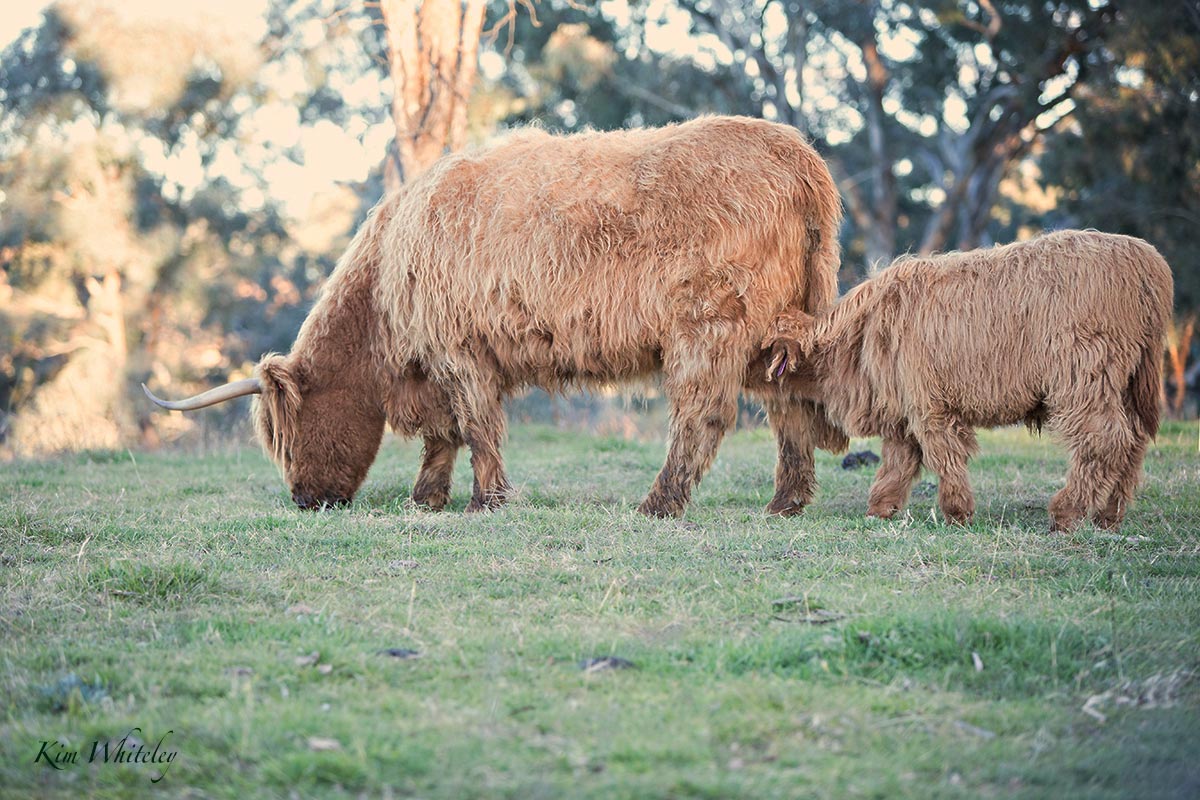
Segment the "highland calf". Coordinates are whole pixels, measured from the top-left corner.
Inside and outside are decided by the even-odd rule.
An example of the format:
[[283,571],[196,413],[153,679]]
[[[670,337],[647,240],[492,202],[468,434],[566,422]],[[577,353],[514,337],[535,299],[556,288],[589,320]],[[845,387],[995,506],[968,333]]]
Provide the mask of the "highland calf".
[[528,385],[554,389],[634,380],[661,372],[671,411],[668,459],[640,510],[651,515],[679,515],[734,420],[739,391],[762,392],[779,447],[775,497],[767,509],[784,515],[799,511],[814,491],[812,448],[844,446],[812,404],[769,389],[757,367],[760,349],[788,308],[813,314],[835,300],[841,202],[825,163],[794,128],[746,118],[708,117],[670,127],[557,137],[538,130],[521,131],[489,149],[446,157],[374,208],[324,289],[288,356],[265,356],[254,377],[166,407],[189,409],[248,393],[262,394],[256,414],[258,432],[302,508],[347,502],[358,488],[375,456],[386,421],[399,434],[423,436],[424,452],[412,499],[435,509],[447,503],[455,454],[464,443],[470,448],[475,483],[468,511],[498,507],[511,492],[499,449],[506,425],[501,400]]
[[1163,340],[1174,299],[1170,268],[1151,245],[1134,238],[1088,231],[1062,231],[1021,243],[927,258],[905,257],[849,292],[831,309],[815,318],[800,316],[793,334],[774,343],[766,378],[779,378],[783,393],[822,402],[829,421],[850,435],[883,437],[883,461],[870,492],[868,514],[887,518],[904,507],[923,462],[939,475],[939,505],[947,520],[963,523],[973,515],[974,501],[967,477],[967,461],[977,448],[973,428],[1022,422],[1057,433],[1072,456],[1065,486],[1048,505],[1054,530],[1072,530],[1086,515],[1105,528],[1118,527],[1134,494],[1149,440],[1157,433]]

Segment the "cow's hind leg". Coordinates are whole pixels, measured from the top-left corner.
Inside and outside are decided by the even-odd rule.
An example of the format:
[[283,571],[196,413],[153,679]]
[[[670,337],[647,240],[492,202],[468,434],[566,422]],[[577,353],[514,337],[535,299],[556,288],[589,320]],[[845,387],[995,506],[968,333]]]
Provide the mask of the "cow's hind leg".
[[421,466],[412,490],[412,498],[415,503],[437,511],[441,511],[449,500],[453,467],[457,456],[457,452],[463,443],[456,433],[448,436],[425,434]]
[[504,504],[512,492],[506,476],[500,446],[507,425],[502,406],[502,390],[498,371],[477,360],[464,357],[454,363],[452,370],[453,377],[446,387],[462,438],[471,451],[471,462],[474,478],[472,498],[467,507],[466,512],[493,510]]
[[762,400],[771,427],[777,440],[778,456],[775,477],[775,495],[766,508],[767,513],[788,516],[798,514],[811,500],[816,488],[813,452],[816,446],[837,451],[845,448],[845,436],[828,424],[821,409],[811,402],[768,394]]
[[914,439],[906,437],[884,437],[882,444],[882,462],[869,493],[868,515],[887,519],[906,506],[910,495],[912,486],[919,474],[922,461],[922,453],[920,447]]
[[1058,425],[1052,417],[1051,422],[1060,432],[1071,453],[1066,485],[1052,497],[1049,507],[1053,531],[1072,531],[1086,517],[1093,517],[1101,524],[1119,524],[1124,508],[1135,487],[1146,445],[1135,433],[1123,410],[1117,407],[1092,407],[1054,415],[1061,420]]
[[969,460],[977,448],[974,431],[955,417],[939,417],[928,421],[924,430],[914,432],[926,465],[939,475],[938,504],[947,521],[958,524],[964,524],[970,520],[975,510],[975,501],[970,487],[967,468]]
[[696,348],[686,359],[672,358],[667,360],[664,385],[671,409],[668,454],[664,466],[638,511],[649,516],[664,517],[680,516],[689,502],[692,488],[710,467],[725,432],[733,426],[736,418],[737,400],[743,377],[745,358],[716,358],[708,349]]

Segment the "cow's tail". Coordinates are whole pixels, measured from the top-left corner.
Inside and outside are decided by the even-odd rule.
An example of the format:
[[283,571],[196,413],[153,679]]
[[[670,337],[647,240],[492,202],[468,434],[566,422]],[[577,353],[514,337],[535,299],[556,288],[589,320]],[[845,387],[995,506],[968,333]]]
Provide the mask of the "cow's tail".
[[[838,294],[838,273],[841,262],[839,234],[843,211],[840,196],[835,183],[826,169],[812,179],[820,178],[823,189],[816,215],[810,219],[808,227],[808,246],[805,266],[809,284],[805,307],[806,312],[805,338],[810,340],[813,333],[812,316],[826,310],[836,302]],[[842,453],[849,449],[849,438],[841,428],[830,421],[821,405],[805,400],[803,404],[809,416],[811,435],[816,446],[831,453]]]
[[1137,421],[1146,435],[1152,437],[1156,435],[1160,422],[1161,406],[1160,402],[1163,358],[1161,343],[1156,340],[1150,342],[1144,347],[1139,361],[1130,379],[1127,391],[1127,406],[1133,419]]
[[836,301],[838,292],[838,273],[841,263],[839,233],[842,217],[842,204],[836,185],[826,170],[822,176],[823,190],[817,198],[808,221],[807,229],[808,239],[804,265],[807,278],[808,290],[803,309],[810,314],[815,314],[826,309]]

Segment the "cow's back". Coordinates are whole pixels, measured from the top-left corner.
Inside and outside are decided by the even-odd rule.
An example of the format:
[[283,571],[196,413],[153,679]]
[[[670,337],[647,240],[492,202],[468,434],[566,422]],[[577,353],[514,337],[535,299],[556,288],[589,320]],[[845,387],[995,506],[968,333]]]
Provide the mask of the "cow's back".
[[[840,202],[824,163],[794,129],[757,120],[713,116],[666,128],[558,137],[526,130],[489,149],[443,159],[379,211],[390,215],[381,279],[381,307],[398,347],[411,349],[421,361],[435,361],[453,347],[490,350],[514,383],[582,379],[610,380],[655,370],[666,347],[686,336],[726,336],[757,345],[778,313],[788,305],[807,306],[810,293],[830,302],[834,291]],[[821,259],[809,258],[814,243],[824,243]]]

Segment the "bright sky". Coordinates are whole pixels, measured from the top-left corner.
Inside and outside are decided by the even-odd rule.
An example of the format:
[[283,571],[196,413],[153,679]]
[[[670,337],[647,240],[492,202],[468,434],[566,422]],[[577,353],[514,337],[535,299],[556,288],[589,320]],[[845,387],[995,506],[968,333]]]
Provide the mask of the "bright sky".
[[[115,6],[129,16],[146,17],[150,16],[184,18],[205,14],[229,21],[232,27],[258,38],[265,28],[264,11],[266,7],[265,0],[121,0]],[[47,0],[3,0],[3,11],[0,15],[0,48],[5,47],[25,29],[37,25],[40,21],[43,10],[51,3]]]
[[[302,126],[290,95],[303,90],[301,66],[283,61],[266,65],[261,76],[280,100],[249,112],[239,133],[240,149],[223,143],[207,177],[221,176],[243,189],[246,206],[257,206],[265,200],[245,171],[243,162],[258,158],[273,194],[291,215],[303,216],[313,195],[340,181],[361,181],[382,159],[392,131],[387,123],[371,126],[362,119],[344,129],[324,121]],[[264,34],[266,0],[69,0],[76,5],[98,4],[117,9],[128,18],[220,19],[222,28],[240,39],[256,41]],[[810,53],[804,77],[806,111],[819,115],[828,124],[825,134],[832,144],[847,140],[863,121],[856,112],[839,101],[833,84],[865,69],[855,49],[829,46]],[[646,45],[655,51],[693,59],[703,66],[729,62],[731,56],[714,36],[690,36],[690,18],[670,0],[649,0]],[[200,186],[205,177],[197,148],[185,146],[170,154],[163,152],[156,141],[140,143],[145,165],[190,191]],[[24,29],[38,24],[49,0],[0,0],[5,6],[0,18],[0,47],[6,46]],[[915,32],[903,28],[881,35],[881,50],[893,60],[904,61],[916,55]],[[885,111],[926,136],[935,133],[938,121],[931,116],[900,108],[896,99],[885,98]],[[377,76],[371,75],[336,88],[351,102],[374,103],[382,90]],[[952,95],[946,104],[943,122],[958,132],[966,130],[966,103],[962,96]],[[601,10],[620,25],[630,19],[630,0],[602,0]],[[485,52],[481,71],[487,77],[498,77],[504,66],[501,55]],[[279,150],[291,147],[299,149],[299,160],[282,157]],[[975,55],[977,66],[985,67],[989,52]],[[320,23],[314,22],[313,34],[319,39],[324,34]],[[781,20],[767,19],[768,27],[786,24]]]
[[[195,135],[185,136],[182,146],[167,154],[157,139],[146,138],[137,143],[144,165],[190,193],[208,178],[222,177],[243,190],[243,202],[247,207],[260,206],[266,199],[244,167],[247,160],[258,161],[272,194],[290,216],[303,216],[315,194],[329,189],[337,182],[365,180],[370,169],[381,162],[392,133],[389,124],[370,126],[363,120],[352,121],[347,130],[326,121],[301,126],[295,103],[289,102],[299,74],[273,64],[264,71],[263,79],[272,85],[281,100],[252,110],[243,120],[238,150],[230,141],[221,144],[206,176]],[[264,35],[266,0],[121,0],[117,3],[107,0],[106,5],[129,17],[140,19],[169,18],[186,21],[204,17],[220,19],[224,28],[249,41],[256,41]],[[6,47],[26,28],[38,25],[50,0],[4,0],[4,13],[0,15],[0,48]],[[370,86],[351,85],[341,88],[349,100],[379,92],[378,78],[369,75]],[[297,148],[299,161],[279,155],[280,149]],[[72,136],[96,136],[94,131],[73,131]],[[93,0],[72,0],[81,5]]]
[[48,3],[43,0],[6,0],[4,13],[0,15],[0,48],[6,47],[24,29],[35,25],[39,22],[42,11]]

